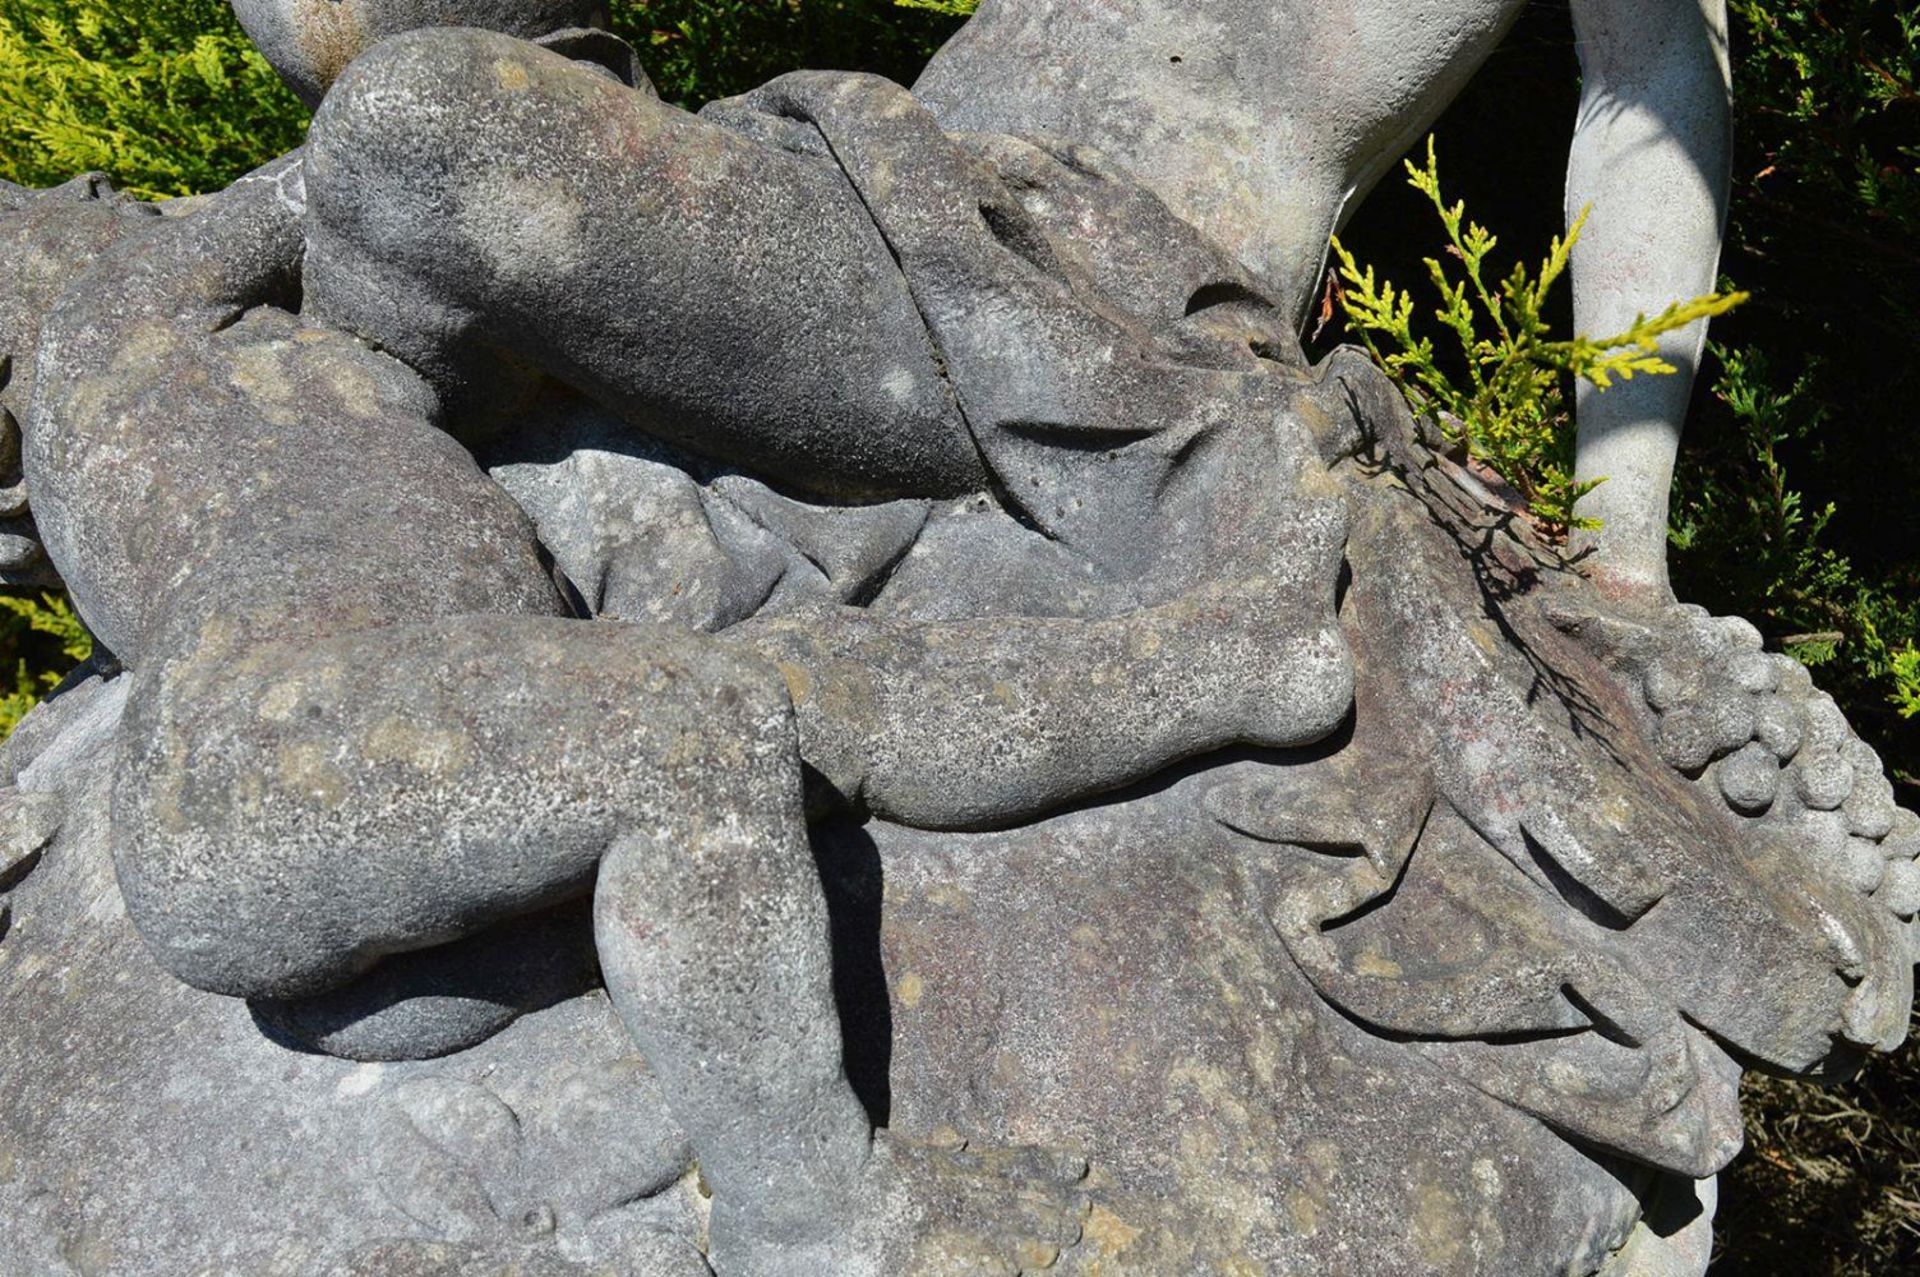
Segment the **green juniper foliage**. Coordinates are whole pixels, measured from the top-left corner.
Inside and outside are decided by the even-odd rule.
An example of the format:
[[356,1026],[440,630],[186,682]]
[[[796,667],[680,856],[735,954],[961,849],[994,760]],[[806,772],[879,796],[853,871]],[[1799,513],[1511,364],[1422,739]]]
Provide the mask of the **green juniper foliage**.
[[35,594],[16,592],[0,596],[0,658],[10,670],[10,677],[0,678],[0,740],[6,736],[26,713],[60,681],[64,671],[86,659],[92,652],[92,639],[63,595],[50,592]]
[[49,186],[88,170],[105,170],[122,189],[152,199],[218,189],[263,161],[299,144],[307,114],[245,38],[224,0],[0,0],[0,176],[28,186]]
[[1653,319],[1642,315],[1624,332],[1601,338],[1552,336],[1545,311],[1549,292],[1564,273],[1588,215],[1583,212],[1564,236],[1556,236],[1536,273],[1518,261],[1503,280],[1489,284],[1489,259],[1499,239],[1465,216],[1464,201],[1447,204],[1440,189],[1435,141],[1429,137],[1425,166],[1406,161],[1410,185],[1431,203],[1445,229],[1451,268],[1436,257],[1424,261],[1440,303],[1433,316],[1458,344],[1464,384],[1441,364],[1432,339],[1416,332],[1417,304],[1411,291],[1377,280],[1373,266],[1362,267],[1336,236],[1332,246],[1339,262],[1337,295],[1348,325],[1407,394],[1416,412],[1428,415],[1454,440],[1512,484],[1526,500],[1532,517],[1551,532],[1598,526],[1575,513],[1575,502],[1603,480],[1576,482],[1573,477],[1573,427],[1566,388],[1578,376],[1604,391],[1617,380],[1676,371],[1656,353],[1661,335],[1723,313],[1745,299],[1743,294],[1714,294],[1671,304]]
[[611,25],[634,44],[663,98],[693,110],[712,99],[743,92],[779,74],[802,68],[871,71],[907,84],[973,8],[971,0],[741,0],[613,0]]
[[1691,465],[1682,471],[1671,517],[1670,539],[1679,558],[1712,561],[1723,575],[1718,589],[1741,600],[1741,610],[1764,625],[1787,652],[1821,672],[1824,683],[1836,674],[1861,687],[1859,696],[1909,719],[1920,712],[1920,654],[1913,641],[1920,628],[1920,596],[1865,579],[1847,554],[1833,548],[1827,531],[1838,510],[1832,500],[1814,508],[1788,478],[1783,456],[1797,449],[1817,465],[1834,424],[1828,405],[1815,396],[1824,362],[1811,358],[1788,383],[1759,349],[1727,348],[1716,343],[1711,351],[1721,371],[1711,390],[1732,424],[1696,449]]

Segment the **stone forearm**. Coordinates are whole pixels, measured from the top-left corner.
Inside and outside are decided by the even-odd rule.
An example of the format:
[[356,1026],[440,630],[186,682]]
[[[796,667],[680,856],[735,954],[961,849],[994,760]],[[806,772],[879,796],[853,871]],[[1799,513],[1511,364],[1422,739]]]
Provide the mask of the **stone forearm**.
[[[1570,163],[1567,199],[1569,220],[1592,208],[1572,258],[1576,329],[1595,338],[1619,332],[1670,303],[1713,291],[1727,199],[1730,146],[1724,6],[1719,0],[1635,0],[1625,4],[1576,4],[1585,87]],[[1581,514],[1600,519],[1598,571],[1628,587],[1664,589],[1667,499],[1679,434],[1707,332],[1703,322],[1668,335],[1660,351],[1678,375],[1636,379],[1603,392],[1583,382],[1578,388],[1578,478],[1609,480],[1581,503]]]

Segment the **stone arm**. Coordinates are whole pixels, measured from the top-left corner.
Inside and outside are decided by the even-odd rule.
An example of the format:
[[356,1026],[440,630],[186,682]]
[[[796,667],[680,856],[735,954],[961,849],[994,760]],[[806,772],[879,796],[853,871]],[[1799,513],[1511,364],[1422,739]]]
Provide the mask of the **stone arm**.
[[[1594,336],[1615,333],[1670,303],[1711,291],[1716,279],[1729,183],[1730,145],[1729,68],[1724,0],[1574,0],[1573,7],[1584,86],[1570,161],[1566,201],[1569,221],[1592,205],[1572,266],[1576,330]],[[1590,540],[1599,552],[1591,566],[1605,581],[1628,592],[1667,596],[1666,543],[1668,497],[1680,432],[1707,332],[1704,321],[1667,336],[1660,349],[1679,374],[1623,382],[1604,392],[1582,382],[1577,397],[1579,479],[1608,479],[1580,504],[1580,512],[1605,524]]]

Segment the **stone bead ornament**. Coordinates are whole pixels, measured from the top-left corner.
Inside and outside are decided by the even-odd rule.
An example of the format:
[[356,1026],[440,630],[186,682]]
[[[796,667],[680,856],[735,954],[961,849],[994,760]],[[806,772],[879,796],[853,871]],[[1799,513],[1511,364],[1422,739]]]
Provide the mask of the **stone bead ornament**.
[[[152,210],[98,181],[0,194],[0,342],[32,525],[15,525],[99,638],[98,651],[0,750],[0,1273],[628,1274],[632,1277],[1052,1273],[1701,1274],[1709,1259],[1715,1176],[1739,1150],[1742,1070],[1835,1078],[1902,1040],[1912,1001],[1920,824],[1802,666],[1764,651],[1752,626],[1589,576],[1424,439],[1392,383],[1353,349],[1309,365],[1263,255],[1285,236],[1145,165],[1187,124],[1216,160],[1234,145],[1202,103],[1080,134],[956,105],[957,67],[1022,67],[988,23],[943,53],[923,97],[874,76],[800,72],[691,115],[662,103],[584,5],[265,0],[237,7],[266,54],[319,105],[306,145],[216,194]],[[1430,57],[1414,120],[1461,69]],[[1041,13],[1091,42],[1071,3]],[[1503,19],[1475,9],[1478,49]]]
[[[1730,626],[1683,605],[1673,611],[1691,631],[1678,650],[1661,655],[1645,673],[1641,683],[1649,707],[1658,717],[1662,758],[1678,769],[1715,784],[1735,812],[1791,825],[1812,819],[1842,832],[1854,845],[1847,859],[1875,868],[1864,889],[1871,892],[1879,881],[1880,848],[1903,821],[1878,755],[1854,734],[1829,696],[1812,688],[1804,668],[1790,658],[1760,651],[1759,635],[1746,625]],[[1897,843],[1886,856],[1902,860]]]

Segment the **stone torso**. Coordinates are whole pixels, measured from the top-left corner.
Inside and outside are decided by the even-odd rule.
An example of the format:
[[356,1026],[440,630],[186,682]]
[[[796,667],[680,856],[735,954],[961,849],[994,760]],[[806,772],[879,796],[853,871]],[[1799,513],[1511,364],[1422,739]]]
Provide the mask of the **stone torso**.
[[1284,293],[1283,302],[1298,312],[1336,220],[1437,116],[1489,54],[1525,0],[1335,0],[1222,0],[1201,4],[1154,0],[987,0],[976,17],[932,62],[914,88],[947,128],[1056,133],[1100,148]]

